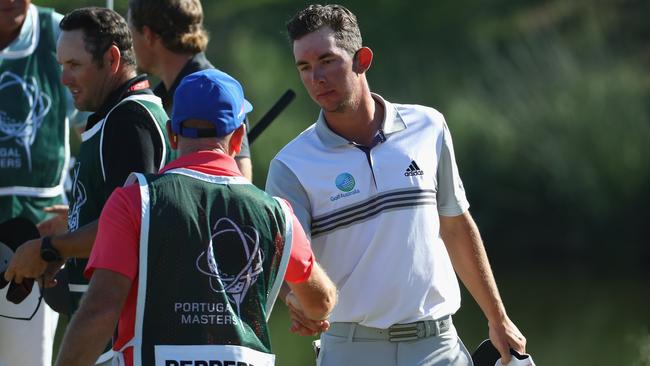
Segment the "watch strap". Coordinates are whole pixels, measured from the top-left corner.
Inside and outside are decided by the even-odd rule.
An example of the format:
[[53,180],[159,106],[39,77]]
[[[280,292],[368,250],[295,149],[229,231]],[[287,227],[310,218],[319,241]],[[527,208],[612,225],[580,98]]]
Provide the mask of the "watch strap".
[[47,262],[51,262],[62,259],[61,258],[59,251],[52,245],[52,241],[50,236],[44,236],[41,241],[41,258]]

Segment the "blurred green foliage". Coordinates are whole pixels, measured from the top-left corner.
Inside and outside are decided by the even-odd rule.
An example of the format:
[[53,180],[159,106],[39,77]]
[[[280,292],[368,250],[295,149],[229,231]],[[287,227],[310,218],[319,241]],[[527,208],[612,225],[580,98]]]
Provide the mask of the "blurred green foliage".
[[[365,43],[376,53],[368,76],[372,89],[393,102],[425,104],[443,112],[453,134],[456,156],[472,208],[483,235],[506,303],[512,303],[511,314],[526,334],[538,364],[621,364],[650,365],[647,300],[647,262],[650,258],[648,214],[650,203],[650,27],[650,0],[441,0],[435,1],[353,0],[341,2],[358,15]],[[263,188],[268,164],[281,147],[316,120],[318,109],[301,87],[283,24],[306,3],[292,0],[204,0],[205,22],[211,36],[207,57],[218,67],[239,79],[255,108],[250,119],[255,123],[288,87],[297,91],[297,99],[252,146],[255,183]],[[278,306],[271,323],[280,365],[314,364],[308,339],[287,334],[288,322],[284,307]],[[483,317],[466,295],[457,324],[470,349],[488,334]],[[104,1],[78,0],[35,0],[38,5],[52,6],[64,13],[80,6],[103,5]],[[620,273],[631,269],[641,272],[636,277],[605,279],[608,273]],[[558,276],[557,268],[566,264],[579,278]],[[115,0],[116,10],[126,15],[127,0]]]

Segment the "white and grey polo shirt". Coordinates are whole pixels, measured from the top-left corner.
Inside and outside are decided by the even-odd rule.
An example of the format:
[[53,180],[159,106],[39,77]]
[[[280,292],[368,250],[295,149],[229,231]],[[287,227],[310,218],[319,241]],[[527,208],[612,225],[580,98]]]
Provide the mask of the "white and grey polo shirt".
[[330,130],[322,113],[317,121],[282,149],[271,163],[267,180],[266,192],[289,200],[306,232],[311,234],[314,254],[339,289],[339,301],[329,319],[333,322],[356,322],[369,327],[386,328],[393,324],[440,318],[456,312],[460,305],[459,286],[446,249],[440,237],[439,215],[458,216],[469,207],[455,161],[452,140],[443,115],[425,106],[392,104],[373,93],[374,98],[385,106],[385,117],[380,134],[381,142],[370,149],[358,146]]

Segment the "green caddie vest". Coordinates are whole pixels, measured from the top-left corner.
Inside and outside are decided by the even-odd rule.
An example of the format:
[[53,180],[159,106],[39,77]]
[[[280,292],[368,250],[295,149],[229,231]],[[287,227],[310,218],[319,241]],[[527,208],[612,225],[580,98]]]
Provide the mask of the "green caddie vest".
[[13,195],[39,197],[55,197],[63,194],[63,181],[69,158],[68,137],[68,122],[66,116],[65,88],[60,81],[61,70],[56,58],[56,45],[52,36],[52,9],[38,8],[38,18],[34,21],[35,28],[34,33],[39,39],[36,47],[33,51],[17,52],[0,56],[0,195]]
[[267,322],[284,277],[291,249],[292,235],[291,211],[284,201],[272,197],[260,190],[243,177],[226,177],[209,175],[179,167],[159,175],[134,174],[130,180],[137,180],[140,186],[142,217],[139,257],[138,294],[136,312],[135,337],[128,345],[133,345],[134,365],[210,365],[267,366],[274,365],[275,357],[272,353]]
[[[102,153],[103,133],[105,124],[111,113],[116,107],[126,102],[136,102],[141,104],[150,112],[151,120],[158,128],[160,138],[163,142],[164,150],[162,156],[164,157],[158,166],[160,170],[169,158],[170,150],[166,136],[165,124],[168,119],[167,115],[162,106],[160,98],[152,95],[141,94],[127,97],[122,100],[100,121],[89,130],[81,134],[82,141],[78,158],[73,169],[73,177],[72,198],[69,205],[68,220],[68,230],[72,232],[87,224],[99,219],[101,211],[108,197],[105,187],[105,173]],[[71,307],[73,314],[77,309],[81,298],[88,288],[88,280],[82,275],[87,263],[87,259],[78,259],[72,258],[65,264],[68,271],[69,285],[71,296]]]

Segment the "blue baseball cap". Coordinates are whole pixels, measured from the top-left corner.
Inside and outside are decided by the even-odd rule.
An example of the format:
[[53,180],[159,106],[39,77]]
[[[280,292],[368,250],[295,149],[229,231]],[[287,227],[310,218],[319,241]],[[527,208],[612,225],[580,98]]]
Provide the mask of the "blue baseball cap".
[[[193,73],[185,77],[175,91],[172,115],[172,131],[182,136],[191,138],[206,137],[220,137],[228,135],[242,125],[247,113],[253,110],[252,106],[244,97],[243,90],[239,82],[229,75],[216,69],[208,69]],[[202,129],[183,127],[181,123],[190,119],[204,120],[213,124],[215,129]]]

